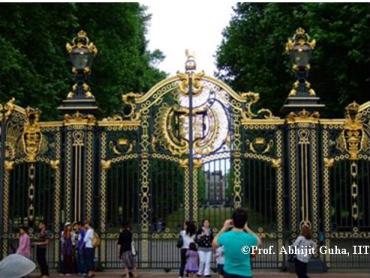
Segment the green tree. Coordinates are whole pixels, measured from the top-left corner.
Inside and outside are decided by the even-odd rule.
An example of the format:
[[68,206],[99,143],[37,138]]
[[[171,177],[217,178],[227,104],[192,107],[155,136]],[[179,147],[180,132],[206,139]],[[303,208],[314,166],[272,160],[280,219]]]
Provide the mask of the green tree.
[[0,4],[0,101],[4,102],[14,96],[19,104],[23,106],[29,105],[40,108],[43,112],[42,119],[55,119],[59,114],[56,108],[66,96],[73,84],[73,77],[71,73],[71,67],[64,47],[80,29],[84,29],[88,34],[91,40],[97,45],[99,52],[95,60],[92,71],[92,91],[104,116],[109,115],[121,107],[121,94],[132,91],[139,92],[144,92],[160,80],[165,77],[164,73],[155,68],[155,64],[163,58],[163,54],[159,50],[152,52],[148,51],[145,36],[146,30],[150,17],[146,13],[145,8],[137,3],[99,4],[83,4],[68,3],[64,4]]
[[217,52],[217,58],[218,76],[229,84],[237,91],[255,91],[261,94],[260,106],[272,109],[274,113],[278,113],[286,98],[295,79],[292,73],[288,57],[284,54],[284,47],[287,37],[291,36],[298,27],[303,27],[318,43],[313,55],[309,80],[320,99],[328,107],[322,112],[323,116],[338,117],[343,116],[344,107],[351,101],[364,102],[370,98],[366,95],[370,88],[370,15],[370,5],[342,3],[338,4],[324,3],[286,4],[271,3],[267,4],[247,3],[238,3],[234,9],[235,14],[223,34],[223,40]]
[[198,172],[198,192],[199,204],[196,205],[200,206],[206,202],[206,177],[206,173],[203,168],[200,168]]

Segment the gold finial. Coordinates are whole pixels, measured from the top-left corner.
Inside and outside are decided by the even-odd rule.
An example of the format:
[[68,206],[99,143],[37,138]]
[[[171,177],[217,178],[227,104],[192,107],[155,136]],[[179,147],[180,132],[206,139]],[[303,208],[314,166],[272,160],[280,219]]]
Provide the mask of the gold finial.
[[95,45],[91,42],[87,35],[87,34],[84,30],[80,30],[77,34],[77,37],[74,37],[72,40],[72,44],[68,43],[66,44],[66,48],[68,53],[71,53],[73,49],[78,48],[83,48],[88,49],[89,52],[95,57],[98,51]]
[[287,43],[286,44],[286,52],[289,53],[294,47],[298,45],[302,47],[302,46],[306,45],[310,47],[312,49],[314,49],[316,45],[316,41],[315,39],[311,40],[311,38],[306,32],[303,28],[299,27],[296,31],[292,38],[289,38]]
[[354,121],[359,117],[358,110],[359,112],[360,105],[354,101],[354,102],[351,103],[345,108],[346,112],[345,114],[347,119]]
[[80,38],[86,38],[87,37],[87,33],[83,30],[80,30],[77,35],[79,39]]
[[195,56],[193,51],[191,51],[188,49],[186,49],[185,54],[187,58],[185,65],[185,70],[188,71],[195,71],[196,69],[196,62],[194,56]]
[[344,108],[346,109],[346,111],[348,114],[355,113],[357,114],[359,109],[360,105],[354,101],[355,102],[353,102],[346,106],[348,107]]

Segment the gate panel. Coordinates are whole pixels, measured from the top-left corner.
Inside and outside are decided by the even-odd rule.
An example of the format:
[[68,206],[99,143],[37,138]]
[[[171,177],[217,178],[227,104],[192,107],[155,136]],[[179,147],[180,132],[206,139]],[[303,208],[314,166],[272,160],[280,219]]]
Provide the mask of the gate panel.
[[368,255],[362,254],[357,250],[358,254],[353,254],[356,250],[352,249],[354,245],[367,245],[370,237],[370,219],[369,204],[370,194],[369,185],[370,179],[369,175],[370,167],[370,152],[369,138],[370,133],[369,124],[369,104],[360,105],[353,103],[346,107],[346,119],[333,121],[328,120],[324,122],[322,132],[323,163],[324,167],[323,176],[323,186],[324,204],[322,208],[324,234],[322,243],[329,247],[347,248],[352,254],[349,256],[343,256],[335,254],[329,254],[325,255],[325,259],[330,268],[367,268],[370,262]]
[[[118,257],[120,251],[116,248],[119,235],[123,222],[129,221],[132,226],[136,240],[140,231],[140,215],[139,211],[140,205],[139,191],[140,185],[140,162],[138,149],[136,124],[123,121],[122,118],[110,118],[97,123],[100,127],[98,140],[99,146],[99,173],[97,185],[95,189],[96,197],[95,215],[99,217],[99,224],[97,229],[101,235],[102,241],[99,250],[99,259],[101,267],[106,268],[121,268],[121,262]],[[137,239],[136,244],[139,244]]]
[[252,261],[254,268],[282,268],[285,259],[283,254],[280,251],[285,244],[287,239],[287,228],[284,224],[286,202],[284,199],[284,159],[283,130],[281,126],[284,122],[275,118],[273,119],[253,119],[245,121],[242,131],[242,171],[241,175],[242,179],[242,205],[248,209],[249,225],[262,239],[263,243],[263,248],[268,248],[273,245],[274,254],[260,254]]
[[10,226],[14,229],[18,228],[21,225],[28,225],[29,219],[30,193],[32,193],[29,187],[30,187],[29,176],[31,171],[35,175],[34,184],[34,200],[32,204],[34,208],[34,218],[36,223],[42,219],[51,225],[50,228],[54,227],[54,213],[49,213],[45,214],[45,212],[53,211],[54,205],[54,196],[55,192],[54,187],[55,178],[53,169],[48,164],[42,163],[37,163],[31,166],[28,164],[23,163],[15,166],[11,174],[10,185],[10,203],[12,204],[9,209],[9,216]]
[[139,219],[139,212],[138,187],[139,180],[138,171],[138,162],[135,160],[126,160],[112,166],[107,175],[107,197],[109,201],[107,204],[106,230],[112,232],[118,232],[124,222],[126,221],[130,222],[134,229],[138,231]]
[[[354,164],[353,162],[347,160],[343,161],[340,161],[334,165],[330,176],[331,192],[333,192],[331,200],[331,206],[332,210],[331,214],[332,218],[332,231],[345,232],[352,231],[353,227],[356,227],[360,230],[370,232],[370,209],[368,200],[370,200],[370,192],[369,188],[370,180],[370,162],[368,161],[361,160]],[[358,171],[356,176],[354,178],[354,171]]]
[[150,163],[150,204],[151,212],[150,223],[149,260],[147,266],[152,269],[177,269],[180,258],[179,255],[179,249],[175,246],[178,238],[178,233],[182,228],[185,220],[184,215],[184,190],[183,186],[184,174],[184,170],[179,164],[177,160],[172,161],[165,159],[152,159]]
[[277,231],[276,206],[276,189],[275,170],[271,167],[271,163],[263,161],[253,160],[244,160],[243,167],[244,180],[243,187],[243,204],[248,210],[249,222],[251,223],[251,227],[256,227],[261,232],[265,231],[266,232],[273,233]]
[[226,152],[218,155],[224,158],[207,161],[201,168],[198,175],[198,196],[199,200],[198,221],[199,226],[204,219],[209,220],[211,225],[215,232],[219,230],[223,225],[225,220],[230,218],[233,210],[233,176],[232,176],[230,153]]
[[184,220],[184,205],[182,200],[184,196],[183,187],[184,171],[176,161],[158,160],[151,160],[151,166],[150,170],[151,176],[150,180],[151,184],[151,232],[176,232],[183,226]]

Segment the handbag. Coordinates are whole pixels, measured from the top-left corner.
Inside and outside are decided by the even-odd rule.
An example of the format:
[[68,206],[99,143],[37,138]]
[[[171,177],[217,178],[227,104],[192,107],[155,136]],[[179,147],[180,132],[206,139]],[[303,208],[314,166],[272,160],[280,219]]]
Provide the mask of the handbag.
[[183,238],[180,234],[179,237],[177,241],[177,245],[176,243],[177,248],[182,248],[184,241],[183,243]]
[[[292,253],[294,254],[288,254],[288,262],[290,263],[294,263],[297,257],[296,254]],[[297,248],[299,248],[301,244],[302,240],[300,240],[297,245]]]
[[131,243],[131,254],[134,256],[136,256],[137,253],[136,252],[135,244],[133,240]]
[[99,236],[96,232],[94,232],[92,240],[92,244],[94,248],[95,248],[100,246],[101,240]]

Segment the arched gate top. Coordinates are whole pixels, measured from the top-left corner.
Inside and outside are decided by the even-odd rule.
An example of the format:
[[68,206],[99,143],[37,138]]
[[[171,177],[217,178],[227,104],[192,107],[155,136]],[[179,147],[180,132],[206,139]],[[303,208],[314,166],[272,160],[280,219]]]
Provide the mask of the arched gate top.
[[240,113],[243,119],[260,118],[275,118],[270,110],[266,109],[261,109],[255,112],[252,110],[252,106],[258,102],[260,98],[259,93],[247,92],[238,93],[225,83],[222,81],[206,75],[202,72],[195,73],[191,72],[182,73],[178,72],[176,76],[173,76],[162,81],[153,86],[146,94],[132,93],[123,94],[122,99],[127,113],[124,115],[126,119],[139,120],[141,113],[150,109],[154,104],[162,102],[162,101],[168,93],[175,91],[180,95],[187,96],[191,78],[191,82],[194,96],[198,96],[201,95],[206,87],[215,89],[215,90],[223,92],[223,97],[217,95],[215,98],[222,97],[226,105],[232,106],[236,111]]

